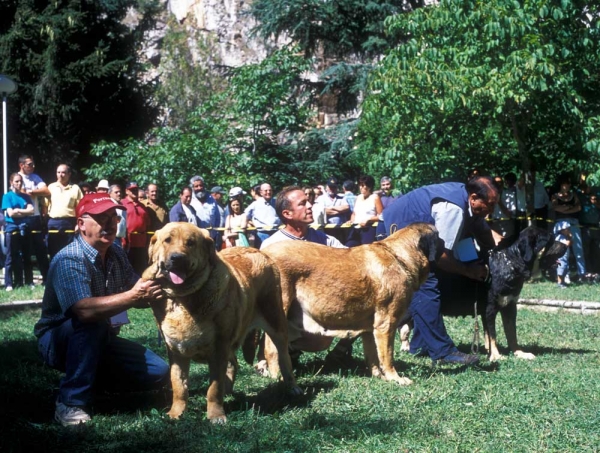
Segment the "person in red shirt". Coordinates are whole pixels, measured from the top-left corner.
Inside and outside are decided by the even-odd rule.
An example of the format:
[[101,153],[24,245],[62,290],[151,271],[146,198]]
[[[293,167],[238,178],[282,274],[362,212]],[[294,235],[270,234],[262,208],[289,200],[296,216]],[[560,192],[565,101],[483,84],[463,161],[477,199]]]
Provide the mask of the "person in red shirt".
[[124,247],[127,252],[128,258],[132,266],[138,275],[141,275],[148,265],[148,258],[147,254],[148,242],[148,237],[147,233],[151,225],[151,218],[145,206],[138,200],[139,188],[137,183],[132,181],[126,185],[126,197],[122,201],[122,205],[126,208],[127,214],[127,236]]

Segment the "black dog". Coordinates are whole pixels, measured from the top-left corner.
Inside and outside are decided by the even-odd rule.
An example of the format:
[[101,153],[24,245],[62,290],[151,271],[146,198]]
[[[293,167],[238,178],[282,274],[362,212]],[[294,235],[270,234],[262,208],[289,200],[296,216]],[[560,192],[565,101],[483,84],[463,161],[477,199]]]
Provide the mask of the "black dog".
[[[555,240],[553,234],[536,227],[528,227],[522,231],[513,243],[507,246],[501,246],[489,252],[488,263],[491,277],[485,284],[459,275],[436,271],[439,280],[441,297],[442,314],[449,316],[466,316],[475,314],[474,304],[477,303],[477,312],[481,315],[485,336],[485,344],[488,351],[490,361],[495,361],[501,358],[497,345],[497,339],[495,323],[497,312],[501,313],[505,333],[510,350],[518,357],[530,360],[536,358],[533,354],[522,351],[518,346],[516,330],[517,302],[524,282],[530,278],[535,268],[546,270],[556,265],[557,260],[565,253],[567,245]],[[401,330],[402,350],[408,350],[408,341],[412,320],[408,316],[400,322]]]

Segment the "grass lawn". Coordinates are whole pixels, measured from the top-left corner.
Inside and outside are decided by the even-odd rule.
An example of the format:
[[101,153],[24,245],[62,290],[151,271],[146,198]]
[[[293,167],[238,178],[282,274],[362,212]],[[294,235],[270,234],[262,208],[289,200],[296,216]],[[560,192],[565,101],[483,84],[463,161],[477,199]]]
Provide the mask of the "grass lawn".
[[[510,356],[499,364],[490,364],[484,359],[479,367],[468,369],[456,366],[432,367],[429,359],[411,357],[396,350],[397,367],[415,382],[412,386],[402,387],[365,376],[362,364],[362,347],[355,347],[355,367],[342,370],[326,367],[323,354],[303,354],[297,378],[306,395],[296,398],[286,396],[278,384],[256,375],[243,361],[234,392],[227,400],[229,423],[224,426],[212,426],[206,419],[207,366],[192,365],[189,409],[179,421],[169,420],[164,414],[170,403],[170,394],[100,395],[94,408],[95,416],[87,426],[73,429],[64,428],[53,422],[54,401],[61,374],[43,366],[38,358],[32,328],[39,315],[37,310],[0,311],[0,452],[70,451],[130,452],[205,452],[458,452],[592,452],[600,449],[600,318],[563,312],[547,313],[521,309],[518,316],[520,342],[524,349],[537,355],[536,361],[523,361]],[[158,346],[155,326],[150,310],[131,310],[132,325],[123,328],[122,335],[144,344],[164,355],[164,348]],[[461,350],[468,351],[472,335],[472,318],[446,320],[449,333]],[[599,287],[585,287],[593,298]],[[500,333],[500,347],[507,345]],[[569,290],[559,291],[566,298]]]

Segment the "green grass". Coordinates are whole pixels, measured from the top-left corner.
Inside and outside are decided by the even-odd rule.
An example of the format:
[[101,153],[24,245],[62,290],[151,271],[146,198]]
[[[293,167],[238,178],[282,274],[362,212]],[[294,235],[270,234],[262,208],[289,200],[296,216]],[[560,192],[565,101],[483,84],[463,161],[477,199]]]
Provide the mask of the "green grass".
[[[297,378],[306,395],[295,398],[286,396],[279,385],[268,379],[257,376],[249,366],[242,364],[234,392],[227,400],[229,423],[224,426],[212,426],[206,419],[207,367],[193,364],[190,381],[191,395],[189,409],[179,421],[169,420],[164,414],[170,403],[168,394],[101,396],[95,407],[95,417],[88,426],[74,429],[63,428],[52,422],[54,401],[61,374],[43,366],[37,356],[32,328],[39,315],[37,310],[0,312],[0,452],[67,451],[138,452],[142,451],[213,452],[472,452],[591,452],[600,450],[600,317],[565,313],[544,313],[523,309],[518,312],[519,338],[524,349],[538,355],[535,361],[523,361],[510,356],[499,364],[490,364],[484,359],[481,366],[471,369],[454,366],[432,368],[430,360],[396,352],[397,367],[416,382],[412,386],[402,387],[364,376],[361,347],[354,348],[355,367],[348,370],[327,369],[323,354],[303,354]],[[158,347],[154,322],[148,310],[131,310],[133,324],[122,329],[124,336],[141,342],[164,355],[164,349]],[[472,318],[447,319],[448,331],[461,350],[468,351],[472,335]],[[505,346],[505,338],[501,334],[500,345]]]

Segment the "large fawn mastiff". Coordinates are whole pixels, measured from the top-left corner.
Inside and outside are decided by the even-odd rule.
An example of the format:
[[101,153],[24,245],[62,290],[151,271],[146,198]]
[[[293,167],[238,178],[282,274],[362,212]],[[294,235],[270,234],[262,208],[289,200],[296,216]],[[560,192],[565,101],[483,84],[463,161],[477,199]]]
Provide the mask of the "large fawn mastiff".
[[[226,422],[226,417],[223,402],[224,394],[232,389],[238,364],[235,353],[250,329],[259,328],[268,333],[278,352],[281,375],[293,394],[302,393],[296,384],[288,351],[287,325],[282,305],[279,272],[273,261],[257,250],[248,248],[231,248],[217,254],[212,240],[207,231],[188,223],[170,223],[153,235],[149,249],[150,264],[142,276],[147,280],[161,280],[166,296],[163,300],[151,303],[152,309],[167,346],[173,392],[173,403],[168,415],[177,419],[185,410],[188,397],[188,379],[191,360],[208,364],[210,380],[207,396],[207,418],[214,422]],[[275,366],[271,377],[276,377],[279,370]]]

